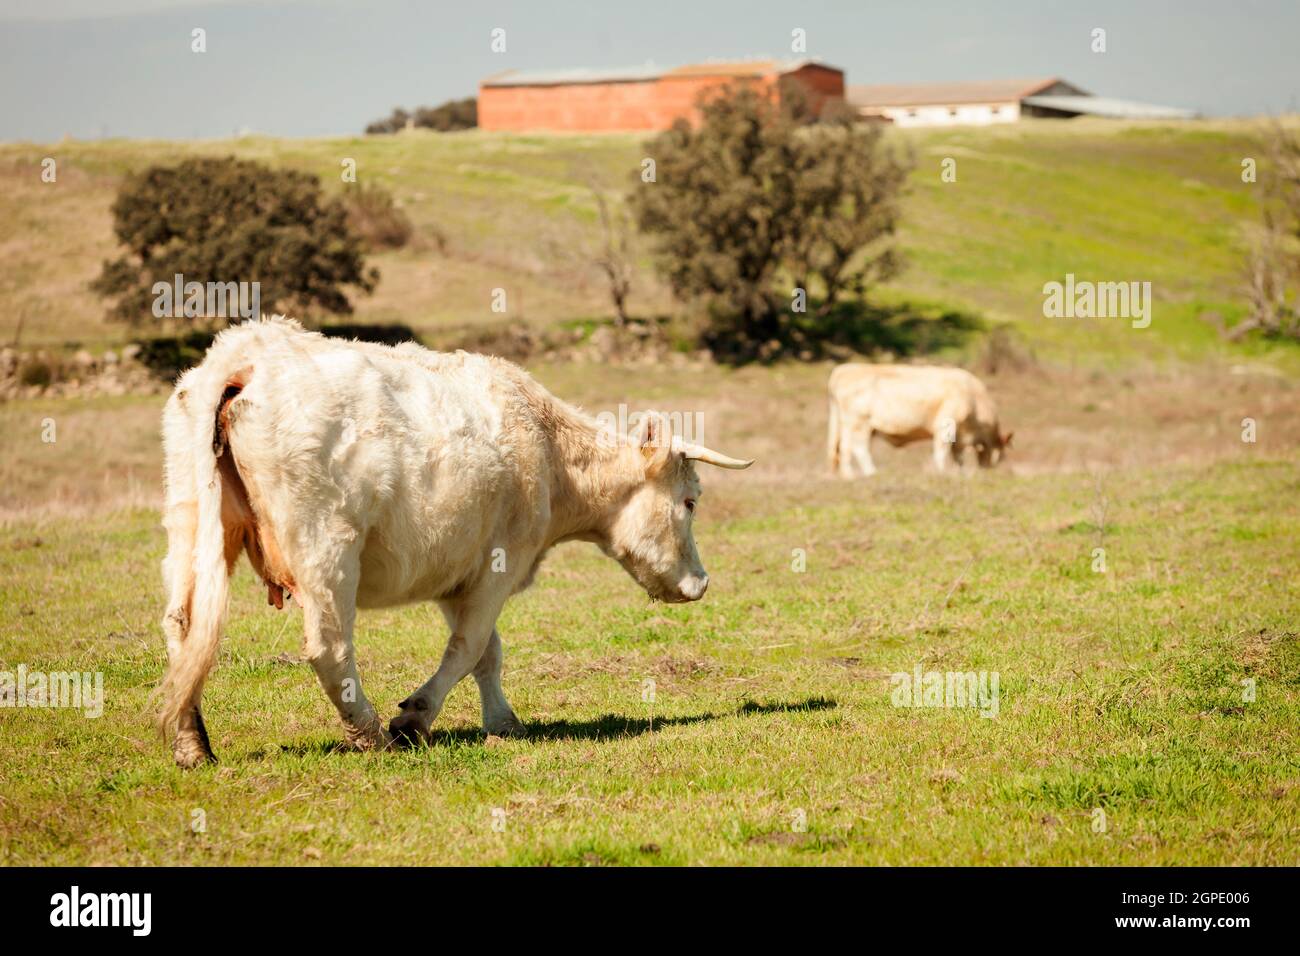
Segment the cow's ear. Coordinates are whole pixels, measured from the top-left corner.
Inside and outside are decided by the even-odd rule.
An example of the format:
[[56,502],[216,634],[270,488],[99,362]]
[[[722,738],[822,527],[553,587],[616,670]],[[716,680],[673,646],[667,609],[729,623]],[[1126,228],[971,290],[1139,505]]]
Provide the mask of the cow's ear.
[[1006,433],[1002,440],[1002,444],[1003,448],[1010,448],[1014,434],[1014,430]]
[[645,460],[647,477],[654,477],[666,467],[673,453],[673,435],[670,421],[660,413],[651,411],[644,413],[637,425],[634,440]]

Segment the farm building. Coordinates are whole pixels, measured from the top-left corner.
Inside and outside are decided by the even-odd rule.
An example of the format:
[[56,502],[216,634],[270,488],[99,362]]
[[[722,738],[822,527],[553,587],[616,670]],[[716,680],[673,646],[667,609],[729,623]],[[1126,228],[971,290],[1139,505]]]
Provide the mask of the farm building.
[[778,94],[783,82],[799,83],[807,93],[811,104],[819,113],[829,101],[844,99],[844,71],[806,59],[800,60],[755,60],[707,63],[668,68],[644,67],[600,70],[508,71],[481,81],[478,102],[478,124],[485,130],[521,131],[536,130],[584,132],[665,130],[678,118],[697,120],[697,98],[705,91],[737,82]]
[[1054,78],[919,84],[857,85],[848,88],[847,101],[864,118],[894,123],[900,126],[979,125],[1015,122],[1025,116],[1065,118],[1082,115],[1091,115],[1117,118],[1178,119],[1195,117],[1194,111],[1094,96],[1067,81]]

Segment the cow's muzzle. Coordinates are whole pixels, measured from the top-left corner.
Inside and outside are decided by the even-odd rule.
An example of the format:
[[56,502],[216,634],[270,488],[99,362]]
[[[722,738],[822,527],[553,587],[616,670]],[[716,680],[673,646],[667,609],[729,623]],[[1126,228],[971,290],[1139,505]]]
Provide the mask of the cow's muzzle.
[[709,578],[707,574],[691,575],[683,579],[678,586],[678,590],[682,602],[689,602],[698,600],[703,597],[708,588]]

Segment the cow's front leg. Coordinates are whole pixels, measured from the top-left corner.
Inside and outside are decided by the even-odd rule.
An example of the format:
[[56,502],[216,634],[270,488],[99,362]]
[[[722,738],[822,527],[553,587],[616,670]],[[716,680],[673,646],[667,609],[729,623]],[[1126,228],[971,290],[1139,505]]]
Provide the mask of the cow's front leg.
[[472,671],[480,693],[483,727],[486,733],[501,736],[523,736],[526,732],[524,725],[515,714],[505,697],[501,684],[503,657],[502,643],[498,631],[494,628],[483,655]]
[[377,712],[363,692],[356,664],[353,637],[355,614],[355,576],[345,573],[343,585],[314,595],[304,593],[305,654],[310,661],[324,690],[337,709],[344,726],[348,746],[365,750],[386,746],[389,741]]
[[402,712],[389,723],[389,731],[396,745],[407,746],[427,740],[432,722],[436,719],[450,690],[473,670],[483,658],[493,635],[496,621],[508,591],[499,595],[479,595],[443,609],[451,626],[451,634],[438,669],[421,687],[398,705]]
[[948,459],[953,456],[954,443],[941,427],[933,436],[933,459],[936,470],[941,473],[945,470]]

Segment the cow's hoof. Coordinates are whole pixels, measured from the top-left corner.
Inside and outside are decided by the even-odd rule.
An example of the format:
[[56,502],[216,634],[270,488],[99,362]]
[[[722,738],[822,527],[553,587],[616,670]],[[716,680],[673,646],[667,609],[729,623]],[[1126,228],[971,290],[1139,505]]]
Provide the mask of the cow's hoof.
[[180,769],[193,769],[208,763],[216,763],[216,757],[206,743],[196,732],[179,733],[173,742],[173,754],[175,762]]
[[414,747],[427,743],[428,735],[419,711],[409,711],[399,715],[391,720],[388,730],[393,746],[402,749]]
[[507,738],[524,738],[529,735],[526,726],[512,712],[507,719],[498,722],[489,727],[485,726],[485,734]]
[[390,746],[392,739],[388,732],[384,729],[377,717],[373,722],[364,727],[345,725],[346,731],[346,747],[351,750],[362,751],[382,750]]

